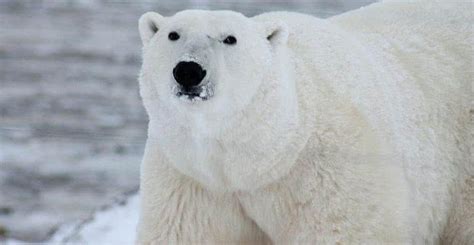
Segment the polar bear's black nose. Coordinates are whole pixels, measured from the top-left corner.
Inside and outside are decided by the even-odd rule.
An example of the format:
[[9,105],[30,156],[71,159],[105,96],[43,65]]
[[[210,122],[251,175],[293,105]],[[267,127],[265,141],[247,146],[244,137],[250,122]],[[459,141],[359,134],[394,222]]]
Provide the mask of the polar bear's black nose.
[[203,80],[206,75],[206,72],[198,63],[190,61],[191,62],[179,62],[173,70],[173,75],[177,83],[178,83],[184,87],[192,87],[197,85]]

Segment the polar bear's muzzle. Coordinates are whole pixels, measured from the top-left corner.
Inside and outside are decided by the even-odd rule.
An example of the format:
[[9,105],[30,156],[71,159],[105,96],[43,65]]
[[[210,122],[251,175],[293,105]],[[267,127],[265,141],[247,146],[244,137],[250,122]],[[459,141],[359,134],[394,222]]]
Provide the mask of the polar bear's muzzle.
[[173,76],[175,80],[178,85],[176,88],[176,96],[186,98],[190,100],[197,100],[195,99],[207,100],[212,94],[212,86],[208,83],[204,84],[203,81],[206,76],[206,70],[199,64],[193,61],[181,61],[174,67],[173,72]]

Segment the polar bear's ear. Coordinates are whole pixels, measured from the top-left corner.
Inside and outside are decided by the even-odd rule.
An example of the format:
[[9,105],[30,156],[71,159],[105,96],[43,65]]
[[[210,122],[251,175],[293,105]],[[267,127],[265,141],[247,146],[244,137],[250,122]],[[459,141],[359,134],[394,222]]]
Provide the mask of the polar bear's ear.
[[160,25],[161,25],[164,19],[164,17],[159,14],[155,12],[147,12],[140,17],[139,22],[139,31],[140,35],[143,45],[146,45],[157,31],[160,29]]
[[287,43],[289,33],[288,32],[288,28],[286,24],[280,21],[271,21],[269,22],[265,22],[264,25],[264,29],[267,40],[274,46],[283,45]]

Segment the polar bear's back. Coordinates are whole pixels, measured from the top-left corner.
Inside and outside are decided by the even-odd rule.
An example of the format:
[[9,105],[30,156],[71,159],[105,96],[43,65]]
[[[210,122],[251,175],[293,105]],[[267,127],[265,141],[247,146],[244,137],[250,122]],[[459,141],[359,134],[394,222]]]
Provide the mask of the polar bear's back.
[[329,20],[350,31],[361,32],[376,34],[381,34],[388,38],[401,39],[409,38],[413,35],[420,36],[424,36],[434,40],[464,43],[467,38],[472,38],[473,12],[473,5],[471,1],[447,1],[443,2],[437,1],[388,1],[381,3],[377,3],[330,18]]

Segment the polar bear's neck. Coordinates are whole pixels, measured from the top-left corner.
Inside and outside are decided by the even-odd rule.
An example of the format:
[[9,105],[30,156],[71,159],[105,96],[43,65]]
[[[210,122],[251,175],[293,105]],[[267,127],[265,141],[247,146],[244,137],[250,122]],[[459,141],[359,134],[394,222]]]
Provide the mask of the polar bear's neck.
[[[301,127],[301,118],[294,78],[290,70],[291,64],[281,63],[279,67],[275,67],[275,77],[279,78],[264,82],[266,85],[250,105],[243,113],[239,121],[220,141],[225,148],[223,152],[227,160],[223,175],[228,176],[229,185],[240,190],[255,188],[275,180],[288,172],[302,147],[304,139],[298,135]],[[285,58],[279,60],[290,60]]]

